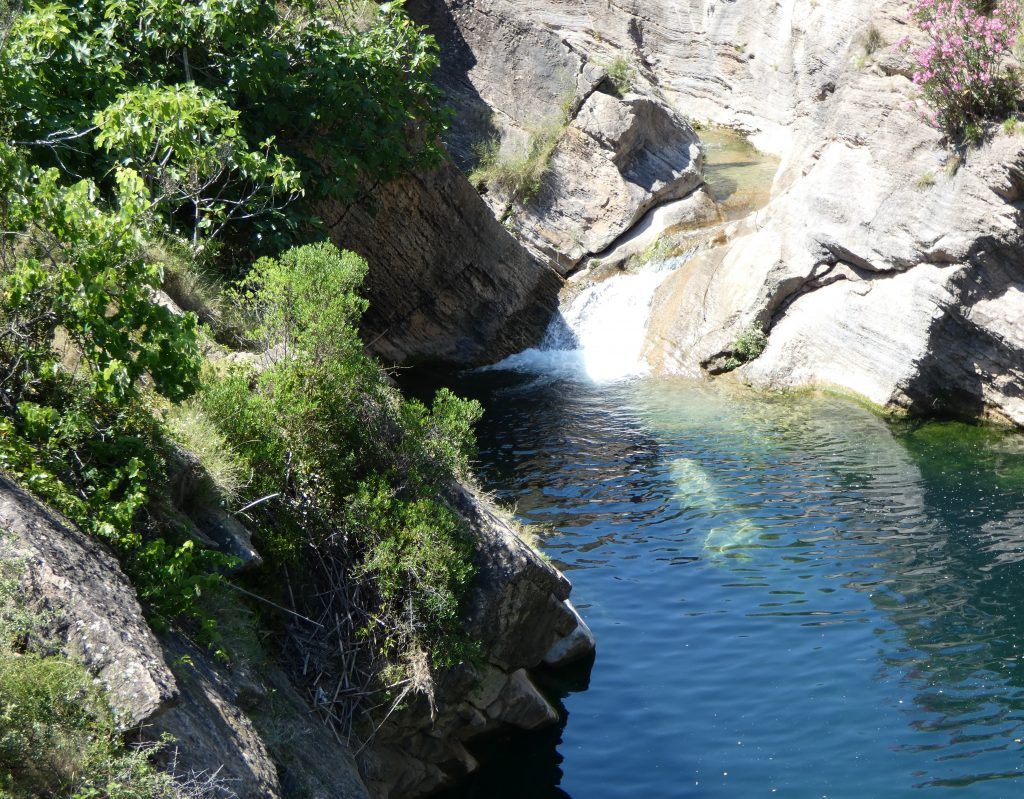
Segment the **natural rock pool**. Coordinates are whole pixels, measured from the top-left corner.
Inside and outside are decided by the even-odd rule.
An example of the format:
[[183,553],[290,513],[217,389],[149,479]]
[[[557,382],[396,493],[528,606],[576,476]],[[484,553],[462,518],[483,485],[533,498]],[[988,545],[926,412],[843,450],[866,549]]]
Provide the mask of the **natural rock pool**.
[[566,719],[563,728],[485,745],[486,764],[457,795],[482,799],[732,797],[1019,796],[1024,747],[1024,439],[953,423],[888,423],[853,401],[812,394],[773,396],[720,385],[649,379],[599,385],[580,379],[497,371],[468,376],[459,388],[485,402],[478,473],[542,538],[544,549],[574,582],[574,599],[598,638],[598,653],[587,692],[561,693]]

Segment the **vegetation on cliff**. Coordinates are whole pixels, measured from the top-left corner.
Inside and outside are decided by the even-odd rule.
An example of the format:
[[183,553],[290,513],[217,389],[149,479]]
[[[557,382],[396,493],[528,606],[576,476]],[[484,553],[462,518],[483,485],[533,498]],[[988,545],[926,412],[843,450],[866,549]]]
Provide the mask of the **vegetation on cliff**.
[[[366,305],[357,292],[367,266],[356,256],[320,242],[322,225],[311,209],[324,197],[349,202],[368,187],[441,158],[437,135],[445,122],[430,75],[437,62],[435,43],[394,3],[239,0],[41,1],[0,12],[0,303],[0,466],[86,531],[112,545],[158,625],[184,624],[187,632],[215,645],[218,635],[202,603],[238,561],[211,545],[174,505],[166,487],[184,446],[208,464],[209,495],[191,501],[219,505],[252,528],[265,558],[262,569],[244,578],[247,591],[284,605],[295,574],[349,608],[348,623],[333,633],[371,681],[400,664],[457,661],[467,650],[458,623],[459,603],[473,568],[464,523],[444,499],[451,482],[466,473],[479,407],[441,391],[431,407],[403,398],[361,343],[356,326]],[[86,727],[107,730],[90,694],[80,694]],[[25,652],[11,655],[44,670],[58,668]],[[182,312],[160,295],[163,285],[193,311]],[[10,790],[32,788],[14,772]],[[228,366],[224,347],[245,351]]]

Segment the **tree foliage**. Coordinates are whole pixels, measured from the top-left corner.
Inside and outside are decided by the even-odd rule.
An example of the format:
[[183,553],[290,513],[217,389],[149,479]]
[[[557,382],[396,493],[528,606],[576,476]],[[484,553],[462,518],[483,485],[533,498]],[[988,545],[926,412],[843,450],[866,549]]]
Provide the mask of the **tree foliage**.
[[159,614],[170,617],[189,609],[189,600],[209,578],[210,568],[224,559],[198,550],[188,541],[169,542],[162,535],[144,536],[139,520],[153,482],[162,478],[161,435],[144,399],[142,384],[170,400],[181,400],[197,390],[200,363],[195,316],[174,314],[152,299],[161,274],[141,255],[150,204],[141,178],[131,170],[118,171],[114,204],[106,204],[91,180],[62,186],[57,169],[29,168],[13,149],[0,143],[0,442],[0,466],[85,529],[114,546],[123,556],[144,597],[152,600]]
[[0,106],[6,109],[12,139],[28,150],[31,162],[60,168],[64,174],[92,178],[105,190],[114,165],[131,165],[143,175],[172,228],[199,242],[199,233],[221,232],[225,221],[252,220],[259,241],[275,240],[311,221],[308,206],[288,210],[288,203],[304,190],[310,198],[352,199],[365,183],[388,179],[441,156],[438,139],[444,120],[430,75],[437,64],[436,43],[408,19],[399,2],[380,5],[365,29],[353,26],[348,0],[329,8],[310,0],[114,0],[29,0],[2,42],[4,67],[0,74]]

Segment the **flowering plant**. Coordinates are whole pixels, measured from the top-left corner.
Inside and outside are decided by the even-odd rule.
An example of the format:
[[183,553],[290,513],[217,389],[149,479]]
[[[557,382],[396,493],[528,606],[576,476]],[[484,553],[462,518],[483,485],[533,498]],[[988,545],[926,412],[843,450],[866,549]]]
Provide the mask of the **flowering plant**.
[[932,110],[931,121],[952,136],[978,135],[980,122],[1006,114],[1017,104],[1020,84],[1016,69],[1007,64],[1017,39],[1021,6],[1019,0],[995,0],[991,2],[960,0],[915,0],[910,13],[930,39],[926,46],[914,48],[906,37],[899,44],[914,57],[915,69],[912,78]]

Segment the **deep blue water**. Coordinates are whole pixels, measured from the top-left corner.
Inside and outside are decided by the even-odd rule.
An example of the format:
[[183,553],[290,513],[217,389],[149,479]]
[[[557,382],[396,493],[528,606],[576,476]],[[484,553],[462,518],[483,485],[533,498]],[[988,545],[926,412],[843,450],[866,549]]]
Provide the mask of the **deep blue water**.
[[1024,791],[1024,630],[1024,439],[953,423],[889,424],[851,401],[814,395],[768,396],[683,382],[647,380],[607,386],[490,372],[460,381],[460,390],[483,400],[488,411],[480,428],[480,479],[540,532],[545,549],[574,582],[573,598],[598,637],[598,653],[586,692],[563,693],[564,728],[490,742],[479,747],[486,766],[454,795],[464,799],[665,799],[669,797],[1016,797]]

